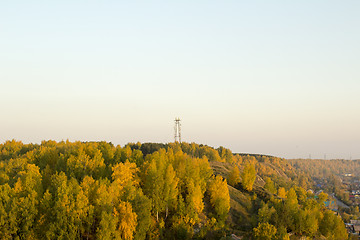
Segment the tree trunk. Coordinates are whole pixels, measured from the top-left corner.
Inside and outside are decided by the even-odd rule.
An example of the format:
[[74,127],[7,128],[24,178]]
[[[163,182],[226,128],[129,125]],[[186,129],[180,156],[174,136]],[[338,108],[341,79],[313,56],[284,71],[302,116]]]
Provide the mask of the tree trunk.
[[165,220],[167,218],[168,214],[168,205],[166,205],[166,215]]

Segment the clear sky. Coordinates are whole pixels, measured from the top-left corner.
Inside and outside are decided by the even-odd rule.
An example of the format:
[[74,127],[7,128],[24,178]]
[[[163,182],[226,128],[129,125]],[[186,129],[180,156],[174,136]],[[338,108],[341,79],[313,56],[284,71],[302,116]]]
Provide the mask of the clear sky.
[[183,141],[201,143],[216,147],[225,146],[236,152],[261,153],[290,158],[299,157],[326,158],[360,158],[360,1],[305,0],[301,1],[125,1],[40,1],[24,1],[2,0],[0,4],[0,142],[11,139],[37,143],[45,139],[80,141],[104,140],[123,145],[128,142],[173,142],[174,117],[181,117]]

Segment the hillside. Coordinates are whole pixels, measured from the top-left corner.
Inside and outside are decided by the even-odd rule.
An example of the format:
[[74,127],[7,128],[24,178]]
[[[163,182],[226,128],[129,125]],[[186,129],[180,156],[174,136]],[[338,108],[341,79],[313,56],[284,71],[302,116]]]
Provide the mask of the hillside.
[[[273,180],[277,188],[284,187],[289,188],[299,184],[302,180],[306,187],[311,185],[311,180],[307,179],[307,175],[301,171],[295,171],[285,160],[270,156],[258,155],[254,154],[250,155],[240,154],[235,154],[234,158],[241,173],[244,169],[245,163],[240,161],[249,161],[255,164],[257,171],[255,180],[253,193],[246,191],[242,188],[241,184],[236,185],[237,188],[228,185],[231,200],[230,201],[230,209],[228,222],[230,226],[235,229],[246,231],[252,230],[253,227],[256,227],[257,219],[256,217],[259,206],[253,200],[253,194],[254,193],[258,196],[260,200],[268,201],[272,197],[276,195],[263,188],[266,183],[264,179],[268,178]],[[209,163],[215,175],[220,175],[224,178],[227,178],[234,165],[227,162],[218,162],[214,161]]]
[[307,172],[311,175],[314,182],[313,190],[318,191],[324,191],[335,196],[339,201],[339,212],[345,222],[349,223],[353,220],[356,220],[360,218],[360,214],[358,210],[360,203],[360,161],[358,160],[343,160],[339,159],[335,160],[311,159],[293,159],[289,161],[296,169]]
[[360,177],[360,160],[350,160],[336,159],[332,160],[314,159],[292,159],[288,160],[292,166],[300,170],[308,172],[311,176],[315,176],[318,178],[326,178],[332,175],[338,175],[351,174],[356,177]]
[[[234,154],[228,149],[221,147],[217,149],[204,145],[192,143],[171,143],[167,144],[147,143],[131,143],[121,147],[105,142],[67,142],[44,141],[40,144],[25,144],[15,141],[8,141],[0,145],[0,239],[52,239],[57,238],[72,239],[217,239],[233,236],[258,239],[288,239],[290,234],[295,238],[303,236],[316,237],[325,236],[334,239],[343,239],[347,235],[342,221],[323,206],[323,202],[327,199],[327,194],[317,197],[305,191],[313,184],[308,175],[285,160],[270,156],[258,155]],[[329,229],[329,220],[332,225]]]

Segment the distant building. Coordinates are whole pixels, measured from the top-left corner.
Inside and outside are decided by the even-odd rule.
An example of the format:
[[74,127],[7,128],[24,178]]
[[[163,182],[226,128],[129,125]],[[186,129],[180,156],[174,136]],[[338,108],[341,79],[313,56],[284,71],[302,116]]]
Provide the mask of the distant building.
[[354,195],[360,195],[360,190],[352,190],[351,194],[352,193]]
[[349,234],[350,233],[355,233],[354,225],[350,223],[345,223],[345,226]]
[[337,211],[338,210],[338,206],[336,204],[334,200],[329,200],[324,202],[325,206],[326,207],[331,210],[333,211]]
[[354,225],[353,226],[354,232],[359,233],[360,235],[360,220],[350,220],[350,224]]

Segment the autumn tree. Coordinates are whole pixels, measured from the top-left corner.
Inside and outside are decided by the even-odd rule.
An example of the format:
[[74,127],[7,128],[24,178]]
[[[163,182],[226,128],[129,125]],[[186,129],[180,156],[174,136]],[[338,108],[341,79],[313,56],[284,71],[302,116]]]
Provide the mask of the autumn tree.
[[325,201],[329,200],[328,199],[328,194],[327,194],[323,192],[321,192],[318,196],[318,201],[321,206],[325,206]]
[[135,163],[131,163],[127,160],[126,159],[125,163],[119,163],[115,165],[112,169],[113,191],[118,195],[115,195],[119,198],[123,191],[125,187],[133,186],[137,187],[139,183],[140,179],[136,175],[139,170],[136,166],[136,164]]
[[253,229],[254,235],[255,238],[261,240],[270,240],[274,239],[275,235],[277,231],[276,227],[268,223],[260,223],[257,228],[255,228]]
[[12,202],[12,211],[15,216],[17,220],[16,222],[18,230],[17,233],[18,237],[26,239],[31,238],[35,236],[34,228],[35,222],[38,212],[38,205],[42,194],[41,175],[38,167],[33,164],[26,164],[25,169],[17,173],[17,180],[14,185],[13,191]]
[[212,178],[208,189],[210,197],[210,202],[214,209],[217,218],[220,223],[224,222],[230,209],[230,198],[226,180],[224,179],[220,176],[216,176]]
[[221,146],[217,149],[218,151],[220,156],[224,161],[229,163],[233,163],[233,156],[232,152],[228,149]]
[[286,197],[286,192],[285,188],[281,187],[280,188],[279,186],[278,191],[277,193],[278,197],[285,199]]
[[113,213],[115,218],[117,218],[118,224],[117,228],[120,233],[120,235],[121,239],[128,240],[132,240],[133,238],[134,233],[136,229],[137,221],[137,214],[132,211],[132,207],[130,203],[126,202],[122,202],[114,209]]
[[275,194],[276,194],[276,188],[274,182],[270,179],[272,178],[267,177],[265,180],[265,183],[264,188],[270,192],[270,193]]
[[177,208],[177,213],[183,218],[188,219],[185,224],[192,225],[199,220],[198,215],[203,211],[204,207],[204,203],[203,199],[207,186],[209,180],[212,174],[212,171],[206,156],[199,158],[193,158],[186,154],[180,151],[178,151],[174,156],[173,165],[174,163],[174,169],[179,179],[178,185]]
[[169,208],[174,206],[177,195],[177,184],[178,180],[172,166],[168,161],[165,150],[161,150],[158,152],[156,152],[148,157],[148,164],[145,168],[144,185],[144,190],[145,194],[151,198],[153,203],[153,208],[158,222],[160,213],[165,211],[165,218],[167,217]]
[[267,204],[263,204],[263,205],[258,211],[258,221],[261,223],[265,223],[270,221],[274,213],[276,213],[276,211],[274,207],[269,207],[269,205]]
[[252,191],[254,182],[255,182],[256,177],[256,173],[255,166],[249,163],[247,163],[244,168],[243,173],[242,171],[241,178],[242,178],[241,183],[244,189],[248,191]]
[[0,238],[3,239],[12,239],[12,237],[16,233],[18,229],[16,221],[17,221],[16,213],[13,211],[12,206],[13,191],[9,185],[7,184],[3,184],[5,185],[0,185]]
[[275,240],[290,240],[289,234],[287,232],[286,228],[284,226],[280,226],[277,230],[275,238],[277,239]]
[[339,216],[334,215],[332,211],[328,210],[327,209],[324,213],[319,225],[319,230],[322,235],[329,239],[334,239],[338,240],[343,239],[347,239],[348,235],[345,227],[343,222]]
[[77,156],[71,155],[67,160],[67,172],[71,177],[75,177],[76,179],[81,180],[87,175],[91,176],[95,178],[99,178],[103,176],[105,170],[105,166],[103,158],[101,153],[99,150],[95,150],[94,156],[92,157],[91,157],[87,154],[83,148],[81,148]]
[[118,221],[114,214],[110,213],[112,212],[103,211],[101,214],[101,219],[96,231],[96,238],[102,240],[112,239],[116,239],[120,240],[121,239],[120,232],[117,231],[117,225]]
[[233,186],[234,188],[240,181],[240,173],[239,168],[235,165],[229,173],[227,178],[229,185]]
[[[288,231],[298,236],[333,239],[347,239],[347,233],[342,219],[323,207],[328,197],[324,192],[316,197],[297,185],[309,186],[310,177],[284,159],[267,156],[238,154],[232,155],[231,151],[222,147],[215,149],[204,145],[181,143],[159,144],[155,143],[139,144],[131,143],[123,147],[104,142],[43,141],[39,144],[25,144],[15,141],[8,141],[0,145],[0,239],[174,239],[206,238],[211,236],[219,239],[225,232],[225,221],[230,208],[230,198],[227,182],[233,185],[237,184],[241,174],[241,184],[245,190],[252,191],[257,174],[265,181],[265,192],[260,189],[254,194],[244,193],[234,201],[244,201],[241,207],[248,213],[258,212],[257,217],[241,219],[246,227],[257,226],[253,230],[253,236],[259,239],[289,239]],[[298,164],[307,164],[306,168],[319,174],[334,174],[328,181],[336,183],[338,191],[342,185],[338,177],[341,170],[336,167],[342,166],[340,161],[329,162],[332,170],[324,168],[312,169],[308,162]],[[219,175],[215,176],[210,164],[214,165],[215,174],[221,174],[215,166],[234,166],[225,180]],[[355,169],[359,164],[351,161],[351,168]],[[353,208],[351,213],[358,214],[358,208]],[[238,166],[245,166],[240,175]],[[318,165],[323,163],[314,161]]]

